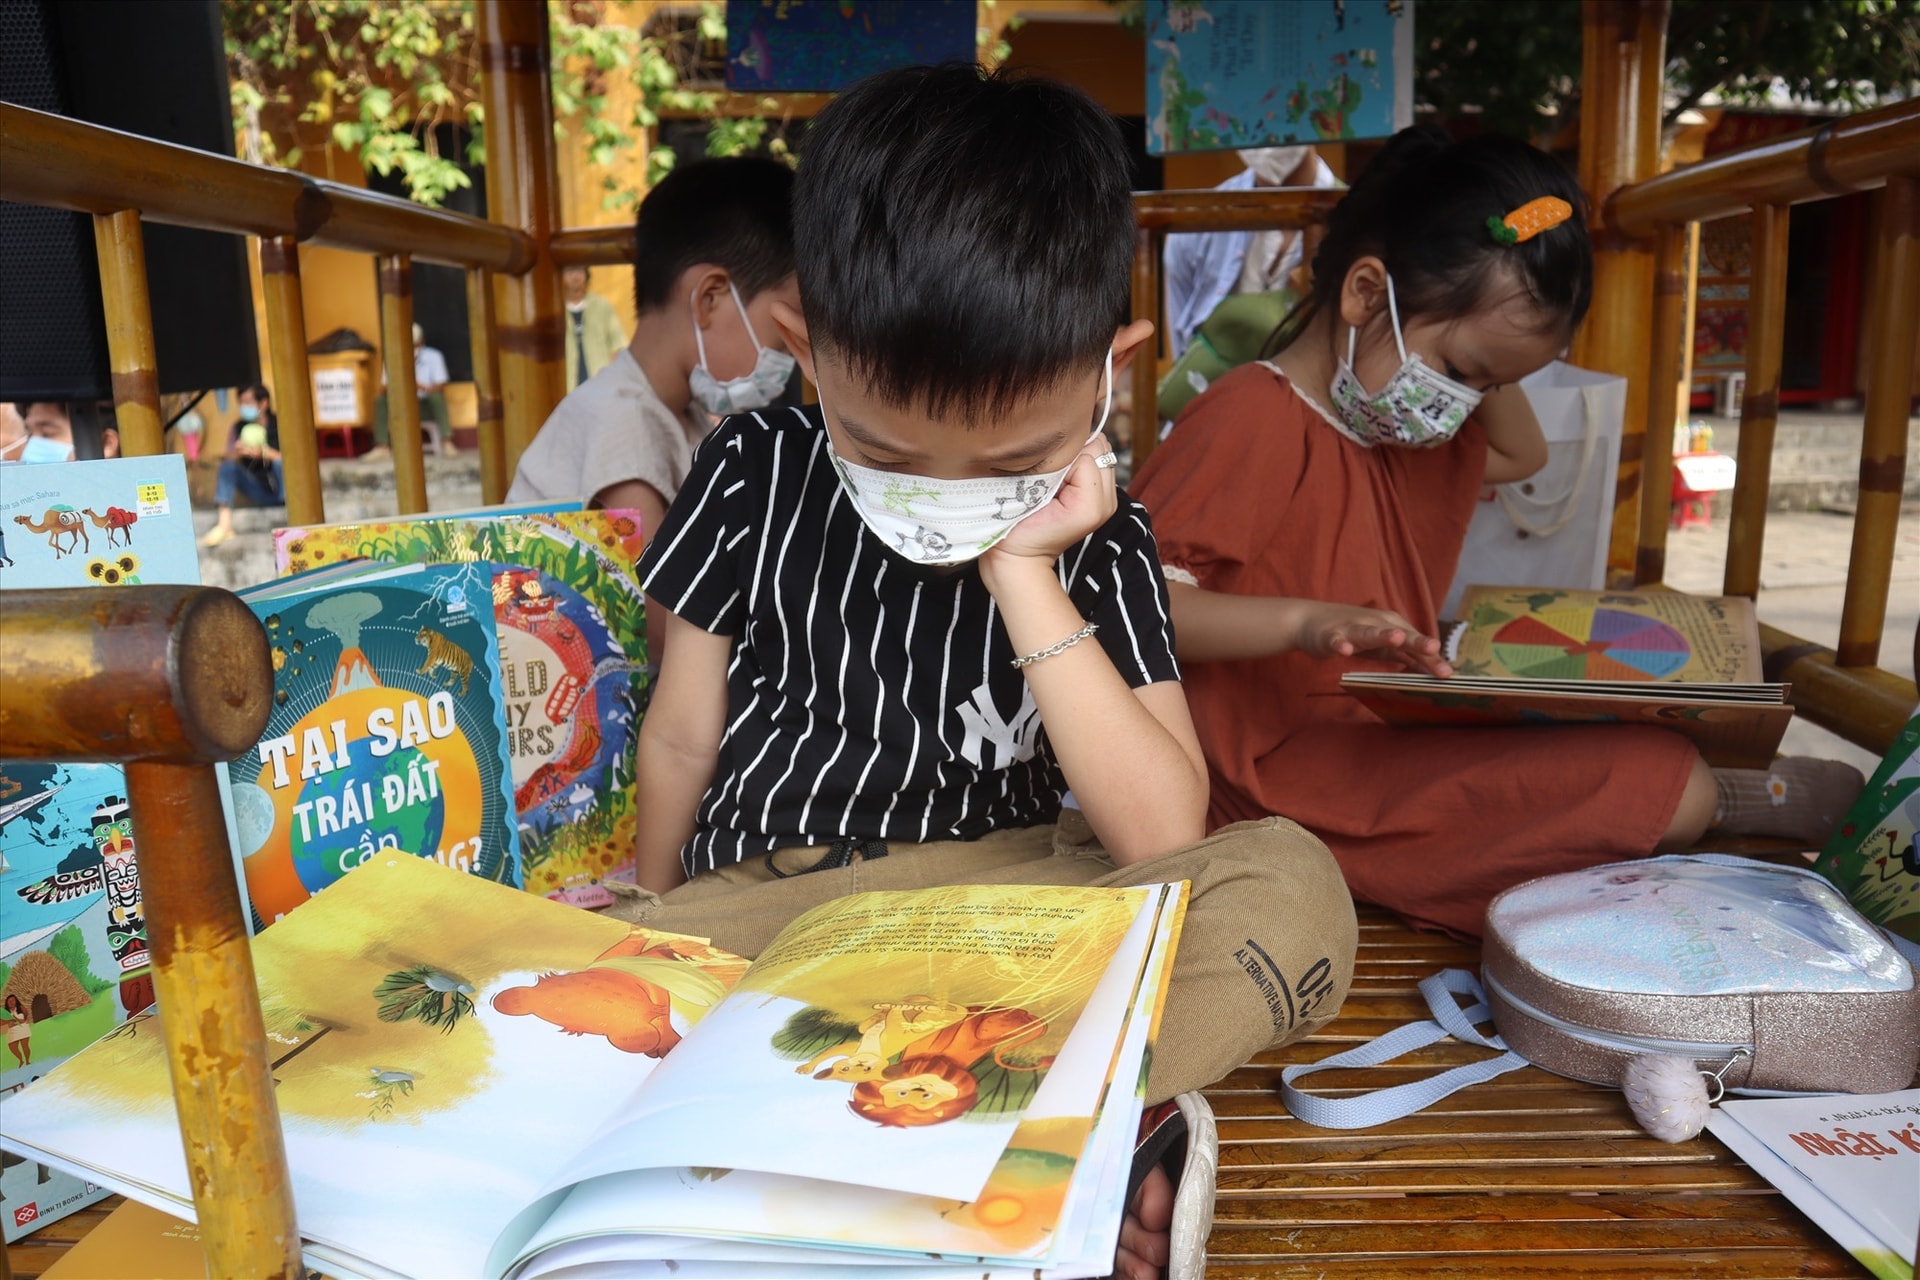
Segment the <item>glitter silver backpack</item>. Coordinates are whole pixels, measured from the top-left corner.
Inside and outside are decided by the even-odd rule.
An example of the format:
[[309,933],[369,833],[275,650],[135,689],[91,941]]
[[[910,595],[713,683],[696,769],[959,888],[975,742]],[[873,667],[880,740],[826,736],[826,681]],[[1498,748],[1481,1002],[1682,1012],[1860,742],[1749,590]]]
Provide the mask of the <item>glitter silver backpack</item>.
[[[1283,1071],[1283,1100],[1298,1119],[1327,1128],[1363,1128],[1413,1113],[1467,1086],[1531,1064],[1573,1078],[1618,1087],[1635,1058],[1691,1061],[1716,1101],[1721,1092],[1885,1092],[1908,1087],[1920,1062],[1920,982],[1906,944],[1864,919],[1829,881],[1808,870],[1712,854],[1650,858],[1542,877],[1503,892],[1488,907],[1481,973],[1445,970],[1419,984],[1434,1018],[1402,1027],[1352,1050]],[[1306,1093],[1295,1082],[1326,1068],[1377,1065],[1447,1037],[1503,1051],[1501,1055],[1370,1094],[1329,1100]],[[1485,1035],[1474,1024],[1491,1020],[1498,1033]]]

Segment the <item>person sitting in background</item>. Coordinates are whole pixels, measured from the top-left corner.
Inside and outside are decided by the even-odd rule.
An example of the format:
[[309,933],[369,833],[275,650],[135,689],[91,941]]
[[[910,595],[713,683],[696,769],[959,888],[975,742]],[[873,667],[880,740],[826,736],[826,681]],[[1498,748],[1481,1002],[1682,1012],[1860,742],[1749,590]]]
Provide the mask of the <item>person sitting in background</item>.
[[428,434],[435,452],[451,455],[458,452],[453,436],[450,416],[444,391],[450,380],[449,369],[443,353],[436,348],[426,344],[422,327],[417,323],[412,326],[416,388],[422,427]]
[[608,365],[628,341],[610,301],[590,291],[590,268],[573,265],[562,272],[562,284],[567,313],[565,331],[565,367],[567,371],[567,389],[570,393]]
[[[425,343],[423,327],[416,322],[412,327],[416,392],[420,422],[426,443],[437,453],[453,454],[458,452],[452,437],[450,416],[444,391],[450,380],[450,373],[443,352]],[[374,444],[366,456],[372,458],[389,456],[390,451],[389,404],[388,393],[384,388],[375,403]]]
[[9,461],[39,463],[119,457],[119,438],[110,402],[23,402],[17,406],[22,432],[9,447],[0,448],[0,458]]
[[[1163,253],[1169,348],[1175,358],[1183,354],[1195,332],[1224,300],[1233,295],[1298,288],[1294,272],[1303,265],[1303,236],[1299,230],[1235,231],[1168,235]],[[1236,191],[1289,187],[1332,188],[1339,185],[1333,171],[1310,145],[1239,150],[1238,155],[1248,168],[1219,184],[1215,190]]]
[[794,363],[771,316],[775,303],[797,307],[791,220],[792,171],[775,160],[745,157],[699,161],[677,167],[642,201],[635,227],[635,289],[638,323],[630,343],[558,405],[522,456],[506,500],[512,503],[586,498],[593,507],[638,509],[644,536],[650,539],[690,470],[694,447],[712,431],[712,416],[761,409],[782,395]]
[[239,429],[220,464],[216,484],[217,524],[199,541],[202,547],[214,547],[233,537],[232,516],[236,493],[243,493],[252,505],[268,507],[285,505],[285,487],[276,416],[272,411],[270,391],[263,385],[243,387],[239,395]]

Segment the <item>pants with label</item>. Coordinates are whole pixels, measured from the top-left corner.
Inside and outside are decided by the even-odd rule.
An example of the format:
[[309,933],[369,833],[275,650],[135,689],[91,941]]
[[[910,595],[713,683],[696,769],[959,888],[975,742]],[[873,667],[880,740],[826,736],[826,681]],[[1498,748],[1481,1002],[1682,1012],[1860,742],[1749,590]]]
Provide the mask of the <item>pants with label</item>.
[[1184,880],[1192,882],[1186,917],[1149,1074],[1149,1105],[1218,1080],[1264,1049],[1303,1037],[1334,1018],[1350,986],[1357,944],[1354,908],[1338,866],[1319,840],[1289,820],[1273,818],[1230,826],[1191,846],[1124,867],[1114,866],[1077,810],[1065,810],[1059,825],[996,832],[976,841],[891,845],[887,856],[811,871],[828,853],[824,847],[792,848],[705,873],[664,895],[628,890],[607,914],[657,929],[699,936],[739,955],[754,957],[791,921],[813,907],[851,893],[964,884],[1034,884],[1115,887]]

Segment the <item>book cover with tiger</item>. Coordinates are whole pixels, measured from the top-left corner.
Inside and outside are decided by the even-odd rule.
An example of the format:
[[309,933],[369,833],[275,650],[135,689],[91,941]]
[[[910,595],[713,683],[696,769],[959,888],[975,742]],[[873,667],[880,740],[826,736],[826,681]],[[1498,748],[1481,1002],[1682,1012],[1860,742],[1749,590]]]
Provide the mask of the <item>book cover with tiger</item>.
[[274,707],[260,744],[232,764],[232,794],[246,886],[256,924],[265,927],[382,850],[397,850],[516,888],[524,884],[493,600],[493,565],[482,561],[459,565],[359,566],[300,576],[241,593],[266,628],[275,674]]
[[565,512],[512,512],[467,518],[428,517],[280,529],[275,533],[276,567],[282,573],[308,572],[360,558],[403,564],[491,561],[516,810],[526,889],[583,907],[597,907],[613,901],[604,880],[633,882],[637,820],[635,762],[638,729],[648,690],[645,604],[636,568],[642,546],[639,512],[597,510]]

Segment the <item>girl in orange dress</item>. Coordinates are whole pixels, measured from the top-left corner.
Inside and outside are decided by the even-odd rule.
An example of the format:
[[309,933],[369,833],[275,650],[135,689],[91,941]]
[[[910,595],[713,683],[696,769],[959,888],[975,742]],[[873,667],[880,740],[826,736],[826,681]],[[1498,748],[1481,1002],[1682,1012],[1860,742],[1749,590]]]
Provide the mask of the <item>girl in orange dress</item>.
[[1532,876],[1689,846],[1710,829],[1824,840],[1863,782],[1855,769],[1829,761],[1784,760],[1768,771],[1709,770],[1688,741],[1662,729],[1632,726],[1465,729],[1393,729],[1339,690],[1345,671],[1407,667],[1450,675],[1432,636],[1481,490],[1528,476],[1546,463],[1546,442],[1516,382],[1562,353],[1590,303],[1592,259],[1581,190],[1557,161],[1519,142],[1487,135],[1458,144],[1425,127],[1397,134],[1335,209],[1314,262],[1312,291],[1267,344],[1270,359],[1232,371],[1192,404],[1132,487],[1151,512],[1167,577],[1187,693],[1211,771],[1210,827],[1278,813],[1301,823],[1329,844],[1356,896],[1459,934],[1477,935],[1491,896]]

